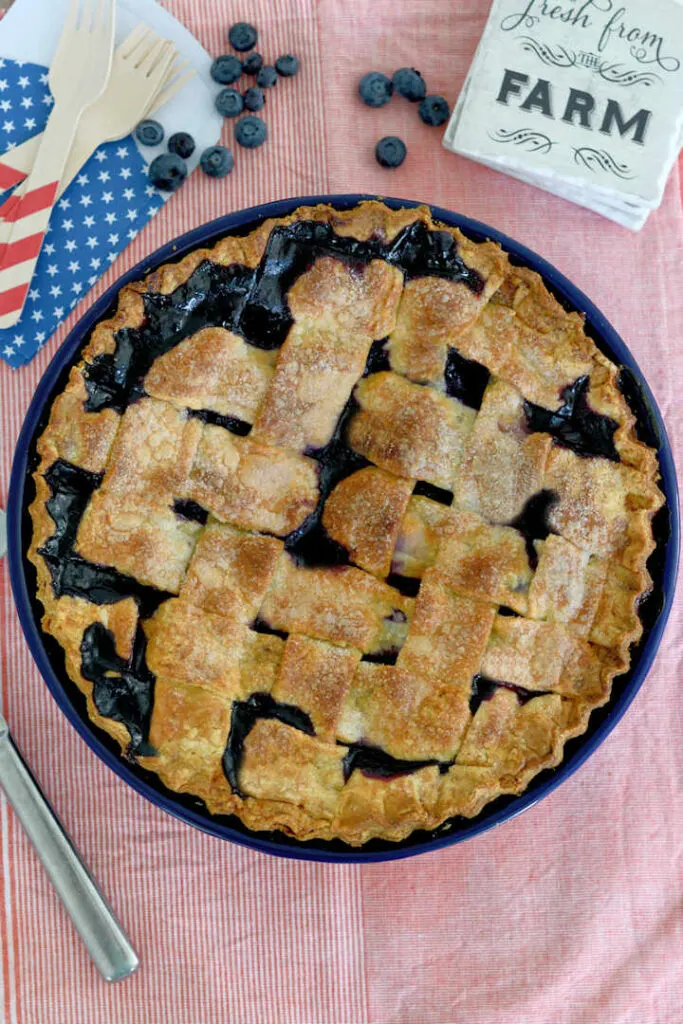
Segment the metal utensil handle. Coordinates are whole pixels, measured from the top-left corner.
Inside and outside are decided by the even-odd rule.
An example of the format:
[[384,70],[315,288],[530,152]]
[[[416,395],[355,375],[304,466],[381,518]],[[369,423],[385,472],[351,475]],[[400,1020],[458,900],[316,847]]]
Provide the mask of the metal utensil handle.
[[8,733],[0,729],[0,783],[18,816],[41,860],[49,877],[98,969],[108,982],[123,979],[138,967],[139,960],[125,933],[86,868],[78,853],[49,805]]

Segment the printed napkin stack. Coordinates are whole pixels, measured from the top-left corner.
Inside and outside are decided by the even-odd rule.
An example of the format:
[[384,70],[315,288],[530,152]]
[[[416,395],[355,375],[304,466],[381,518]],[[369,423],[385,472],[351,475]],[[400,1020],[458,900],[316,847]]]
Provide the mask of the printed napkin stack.
[[633,230],[641,229],[650,211],[660,204],[667,178],[680,148],[683,131],[683,3],[673,0],[513,0],[494,0],[481,41],[444,137],[446,148],[596,211]]
[[[166,147],[140,147],[132,136],[100,146],[55,206],[24,311],[16,326],[0,331],[0,358],[15,368],[29,361],[120,253],[171,196],[149,185],[146,167]],[[48,85],[48,69],[66,13],[68,0],[16,0],[0,22],[0,154],[44,129],[52,102]],[[202,151],[220,138],[222,120],[213,106],[214,85],[209,77],[211,58],[190,32],[152,0],[117,0],[116,40],[118,44],[140,22],[172,42],[195,73],[185,87],[153,115],[163,124],[167,138],[173,131],[190,130],[198,145],[188,164],[191,171]]]

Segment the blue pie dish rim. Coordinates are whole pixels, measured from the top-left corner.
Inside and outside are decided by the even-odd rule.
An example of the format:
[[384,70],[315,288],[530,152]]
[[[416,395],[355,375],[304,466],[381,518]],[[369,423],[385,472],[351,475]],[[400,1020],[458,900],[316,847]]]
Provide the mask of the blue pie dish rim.
[[[588,297],[547,261],[523,245],[487,225],[429,203],[365,194],[337,194],[290,198],[256,206],[220,217],[168,242],[127,271],[85,312],[55,355],[38,386],[22,426],[12,466],[7,513],[9,574],[16,606],[29,649],[56,702],[85,742],[109,768],[156,806],[207,833],[272,855],[337,863],[393,860],[442,849],[483,833],[529,809],[571,776],[610,734],[635,698],[655,658],[674,599],[680,548],[680,516],[674,460],[662,416],[636,362],[620,336]],[[344,210],[366,199],[380,199],[392,208],[429,206],[435,219],[460,229],[475,240],[490,239],[499,243],[515,262],[539,272],[555,294],[586,317],[587,328],[598,345],[617,363],[630,368],[638,383],[641,402],[658,444],[662,488],[667,498],[668,537],[659,544],[661,607],[635,653],[630,670],[615,686],[610,704],[594,712],[587,732],[566,745],[565,758],[557,768],[540,773],[521,795],[498,798],[473,819],[456,819],[429,833],[418,832],[397,843],[376,839],[357,849],[339,841],[301,841],[280,833],[253,833],[237,819],[210,816],[197,799],[173,793],[153,774],[123,759],[117,745],[89,720],[82,697],[74,684],[58,675],[45,648],[38,617],[40,609],[26,577],[31,568],[24,557],[27,523],[25,494],[32,444],[57,385],[94,325],[103,318],[124,285],[142,277],[166,261],[177,260],[193,249],[208,245],[226,233],[244,233],[266,219],[286,216],[298,207],[325,203]]]

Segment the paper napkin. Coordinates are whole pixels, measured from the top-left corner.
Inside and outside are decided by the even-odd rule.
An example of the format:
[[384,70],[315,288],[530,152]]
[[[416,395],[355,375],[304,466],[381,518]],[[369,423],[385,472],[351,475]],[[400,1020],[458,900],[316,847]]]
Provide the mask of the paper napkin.
[[[171,195],[153,188],[147,180],[147,166],[164,147],[140,147],[131,135],[126,139],[101,145],[66,191],[54,210],[24,312],[16,326],[0,331],[0,358],[16,367],[29,361],[88,290]],[[47,82],[50,61],[56,45],[68,0],[17,0],[0,23],[0,153],[43,129],[52,104]],[[186,86],[154,115],[163,125],[167,136],[177,130],[190,130],[198,144],[189,165],[192,170],[202,150],[219,139],[223,120],[212,105],[214,92],[209,73],[211,58],[191,34],[152,0],[117,0],[116,42],[121,41],[140,21],[172,41],[196,73]]]
[[444,145],[451,150],[592,209],[634,230],[642,227],[650,211],[660,204],[667,178],[679,151],[683,132],[683,5],[677,0],[619,0],[558,0],[494,0],[481,41],[444,137]]

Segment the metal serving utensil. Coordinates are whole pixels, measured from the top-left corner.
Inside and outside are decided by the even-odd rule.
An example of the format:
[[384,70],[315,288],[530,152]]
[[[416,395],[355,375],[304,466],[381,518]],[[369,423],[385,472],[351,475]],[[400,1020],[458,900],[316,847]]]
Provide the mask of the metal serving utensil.
[[139,959],[126,935],[84,864],[79,854],[42,793],[11,737],[6,720],[0,714],[0,784],[18,816],[50,879],[98,969],[107,981],[117,981],[129,976],[139,965]]

